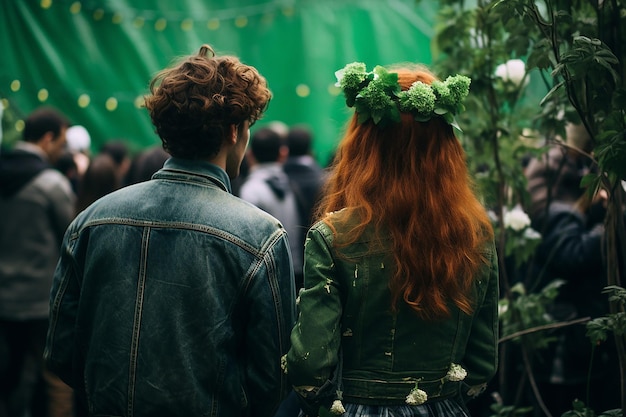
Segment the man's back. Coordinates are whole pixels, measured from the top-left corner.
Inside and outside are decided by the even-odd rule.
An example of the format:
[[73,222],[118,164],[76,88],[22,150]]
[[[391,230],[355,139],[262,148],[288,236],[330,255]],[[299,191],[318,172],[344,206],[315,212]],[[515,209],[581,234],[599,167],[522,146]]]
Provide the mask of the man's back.
[[[257,416],[270,416],[288,388],[280,369],[280,359],[288,348],[289,331],[294,318],[292,276],[285,231],[274,218],[230,194],[227,174],[210,163],[171,159],[153,180],[122,189],[106,197],[86,210],[69,229],[64,246],[70,249],[63,256],[53,291],[54,301],[47,353],[49,365],[74,386],[90,414],[127,416],[192,416],[199,415],[236,416],[248,413]],[[60,319],[65,313],[77,315],[74,330]]]

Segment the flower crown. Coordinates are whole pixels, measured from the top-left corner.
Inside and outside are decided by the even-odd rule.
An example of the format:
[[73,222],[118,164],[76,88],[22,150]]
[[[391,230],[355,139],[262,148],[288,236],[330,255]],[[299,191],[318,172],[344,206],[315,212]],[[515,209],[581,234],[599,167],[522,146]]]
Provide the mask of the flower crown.
[[371,118],[375,124],[383,126],[390,121],[395,122],[400,122],[400,112],[406,112],[414,114],[416,121],[423,122],[427,121],[434,117],[441,117],[450,125],[460,130],[455,120],[454,116],[464,110],[463,101],[468,96],[471,79],[462,75],[449,76],[445,81],[433,81],[431,85],[418,81],[414,82],[407,91],[402,91],[398,81],[398,74],[389,71],[381,66],[376,66],[371,72],[367,72],[365,63],[354,62],[347,65],[342,69],[335,72],[337,79],[336,86],[343,89],[348,107],[355,107],[358,117],[358,122],[362,123]]

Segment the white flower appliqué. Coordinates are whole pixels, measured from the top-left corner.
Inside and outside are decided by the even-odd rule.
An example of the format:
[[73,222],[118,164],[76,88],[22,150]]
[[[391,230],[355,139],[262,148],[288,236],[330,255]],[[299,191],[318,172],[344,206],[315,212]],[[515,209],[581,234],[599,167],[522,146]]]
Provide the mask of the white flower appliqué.
[[406,403],[409,405],[420,405],[426,402],[428,398],[428,396],[426,392],[418,388],[416,382],[416,385],[407,396],[406,399]]
[[346,412],[345,408],[340,400],[334,400],[330,409],[331,414],[340,415]]
[[459,365],[457,364],[451,364],[450,368],[446,376],[447,380],[452,381],[460,381],[464,380],[467,375],[467,371]]

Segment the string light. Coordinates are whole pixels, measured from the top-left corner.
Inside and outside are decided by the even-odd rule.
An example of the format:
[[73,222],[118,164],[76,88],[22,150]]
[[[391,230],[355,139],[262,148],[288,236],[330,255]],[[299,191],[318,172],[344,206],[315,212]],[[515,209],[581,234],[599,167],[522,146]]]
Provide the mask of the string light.
[[310,88],[308,85],[304,84],[299,84],[296,88],[296,94],[300,97],[308,97],[310,94]]
[[156,31],[163,31],[167,26],[167,21],[165,18],[161,18],[156,21],[154,26]]
[[236,18],[235,22],[235,26],[239,28],[243,28],[243,27],[247,26],[248,22],[248,18],[245,16],[240,16]]
[[104,16],[104,10],[102,9],[96,9],[93,13],[93,19],[97,21],[102,20]]
[[327,90],[330,95],[333,96],[337,96],[342,92],[341,88],[337,86],[334,83],[329,85]]
[[78,99],[78,106],[82,108],[86,108],[90,103],[91,100],[89,95],[85,94],[81,94]]
[[133,25],[134,27],[139,29],[143,27],[145,23],[145,19],[141,17],[135,17],[133,20]]
[[184,31],[189,31],[193,29],[193,20],[191,19],[186,19],[182,21],[181,25],[181,29]]
[[49,93],[47,89],[44,88],[39,90],[37,95],[38,99],[40,102],[44,102],[48,99],[49,95]]
[[115,13],[112,18],[112,23],[118,25],[116,24],[121,24],[123,20],[121,13]]
[[135,98],[134,102],[134,106],[139,109],[145,106],[145,99],[143,96],[139,96]]
[[117,109],[118,103],[117,99],[113,97],[111,97],[107,99],[105,103],[105,108],[109,111],[111,112]]

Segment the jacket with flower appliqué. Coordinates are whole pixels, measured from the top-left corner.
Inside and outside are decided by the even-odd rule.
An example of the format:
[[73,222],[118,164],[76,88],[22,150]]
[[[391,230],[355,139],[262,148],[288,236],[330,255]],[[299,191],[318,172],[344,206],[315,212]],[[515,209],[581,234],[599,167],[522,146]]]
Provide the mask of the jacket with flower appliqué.
[[[485,264],[474,281],[472,298],[474,302],[473,314],[467,315],[450,303],[451,317],[434,322],[422,321],[405,303],[400,302],[396,313],[392,312],[388,282],[394,269],[389,239],[377,239],[371,230],[366,232],[354,243],[337,251],[333,244],[334,236],[332,229],[324,222],[318,222],[309,230],[305,247],[305,286],[298,299],[299,317],[291,335],[292,346],[286,360],[288,377],[303,400],[317,401],[315,394],[324,383],[332,379],[335,370],[341,360],[340,389],[344,403],[380,405],[418,404],[435,400],[468,398],[479,394],[495,374],[497,366],[498,314],[498,266],[496,250],[492,241],[484,250]],[[337,212],[328,217],[339,233],[343,232],[336,220]],[[463,378],[449,377],[457,368],[464,372]]]

